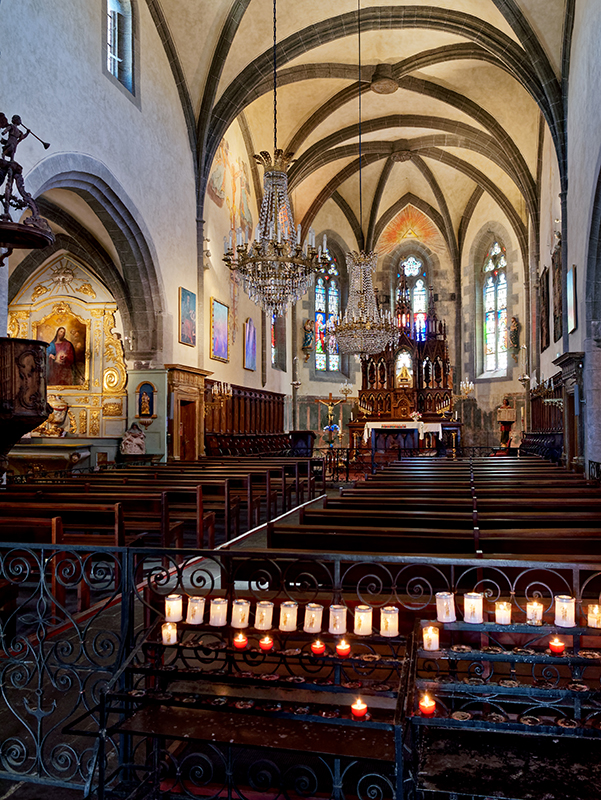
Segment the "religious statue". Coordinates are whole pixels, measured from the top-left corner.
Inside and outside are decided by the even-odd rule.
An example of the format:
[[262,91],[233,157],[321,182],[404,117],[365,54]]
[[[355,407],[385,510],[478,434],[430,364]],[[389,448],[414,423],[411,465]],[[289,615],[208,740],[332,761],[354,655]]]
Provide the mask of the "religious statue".
[[67,435],[67,430],[63,427],[67,417],[69,405],[63,398],[58,395],[49,395],[46,400],[52,409],[52,412],[46,421],[31,433],[35,436],[44,436],[56,438],[61,438]]
[[140,400],[140,415],[151,415],[150,406],[150,397],[148,393],[144,391],[141,395]]
[[133,423],[123,436],[121,441],[120,448],[120,453],[129,455],[134,454],[145,454],[146,450],[145,439],[146,434],[139,426],[137,423]]
[[515,408],[511,405],[508,398],[504,398],[502,403],[497,412],[497,419],[500,424],[500,443],[502,448],[509,448],[509,443],[511,430],[516,418]]
[[303,326],[303,340],[301,349],[305,355],[305,363],[309,360],[314,347],[315,334],[314,333],[314,323],[311,319],[307,319]]
[[508,348],[511,353],[513,358],[516,363],[518,362],[518,358],[520,346],[519,340],[520,326],[516,316],[512,316],[508,334]]

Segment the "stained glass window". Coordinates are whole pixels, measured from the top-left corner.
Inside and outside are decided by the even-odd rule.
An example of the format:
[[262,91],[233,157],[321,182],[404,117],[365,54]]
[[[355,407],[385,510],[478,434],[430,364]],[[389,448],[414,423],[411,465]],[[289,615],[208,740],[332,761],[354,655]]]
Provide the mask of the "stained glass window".
[[274,314],[271,319],[271,361],[272,367],[276,367],[278,363],[277,345],[276,336],[276,315]]
[[334,325],[340,309],[340,288],[338,278],[339,274],[335,260],[330,256],[329,265],[322,269],[317,278],[315,288],[315,366],[317,371],[336,371],[340,369],[340,357],[338,344],[334,332]]
[[412,293],[412,303],[413,317],[415,332],[415,339],[422,342],[425,338],[425,333],[427,310],[427,292],[424,280],[420,278],[415,283]]
[[422,267],[422,262],[415,257],[416,256],[411,255],[401,263],[405,276],[410,277],[414,277],[418,275],[421,271]]
[[507,368],[507,284],[505,271],[507,264],[505,249],[498,242],[494,242],[484,260],[483,270],[485,274],[483,289],[484,317],[484,369],[488,372]]

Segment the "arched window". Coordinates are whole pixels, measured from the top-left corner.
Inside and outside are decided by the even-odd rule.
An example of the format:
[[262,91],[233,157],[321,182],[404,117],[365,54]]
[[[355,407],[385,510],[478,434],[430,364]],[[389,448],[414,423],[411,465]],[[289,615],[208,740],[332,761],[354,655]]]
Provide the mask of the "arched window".
[[106,70],[129,91],[133,93],[133,43],[132,10],[131,0],[106,0],[107,17],[106,22]]
[[338,344],[333,331],[335,320],[339,313],[340,307],[340,291],[339,272],[335,261],[328,252],[329,260],[329,265],[320,271],[317,276],[315,288],[315,365],[316,371],[340,371],[340,356]]
[[507,262],[505,248],[495,240],[485,256],[483,268],[484,345],[484,371],[489,372],[507,368],[507,287],[506,272]]
[[415,283],[412,293],[412,300],[413,322],[416,335],[415,334],[416,341],[421,341],[425,340],[425,335],[427,312],[427,291],[424,279],[420,278]]
[[271,318],[271,364],[273,368],[286,371],[286,318],[282,316],[277,316],[274,314]]
[[[400,262],[397,278],[399,279],[396,296],[397,305],[400,301],[403,308],[403,316],[401,323],[404,327],[409,326],[415,333],[415,339],[422,342],[425,338],[425,334],[428,304],[427,277],[425,267],[421,259],[412,254]],[[405,319],[405,309],[411,316],[411,322]]]

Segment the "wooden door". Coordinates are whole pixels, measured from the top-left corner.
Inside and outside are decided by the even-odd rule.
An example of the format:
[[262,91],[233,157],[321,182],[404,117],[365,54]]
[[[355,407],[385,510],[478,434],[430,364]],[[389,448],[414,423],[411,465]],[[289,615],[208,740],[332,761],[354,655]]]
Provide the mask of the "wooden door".
[[196,442],[196,402],[180,400],[180,459],[184,461],[192,461],[196,460],[197,447]]

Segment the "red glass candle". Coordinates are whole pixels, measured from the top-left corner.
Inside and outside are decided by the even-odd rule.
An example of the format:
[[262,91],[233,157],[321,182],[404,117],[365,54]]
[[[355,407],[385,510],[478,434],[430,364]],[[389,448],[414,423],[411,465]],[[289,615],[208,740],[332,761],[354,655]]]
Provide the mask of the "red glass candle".
[[356,701],[351,707],[352,714],[355,719],[363,718],[366,714],[367,710],[367,705],[358,697]]
[[273,645],[273,640],[269,636],[265,636],[264,638],[259,641],[259,646],[262,651],[268,651],[272,649]]
[[248,639],[243,633],[239,633],[233,640],[234,646],[237,649],[242,650],[246,648],[248,643]]
[[419,707],[420,711],[423,716],[431,716],[435,713],[436,705],[435,701],[428,696],[426,693],[419,701]]
[[549,642],[549,647],[552,653],[556,654],[560,654],[564,652],[565,648],[565,643],[560,640],[556,637]]
[[316,641],[311,644],[311,650],[314,655],[323,655],[325,652],[325,644],[317,639]]
[[343,638],[336,646],[336,651],[339,657],[346,657],[350,654],[351,648],[350,644],[348,644]]

